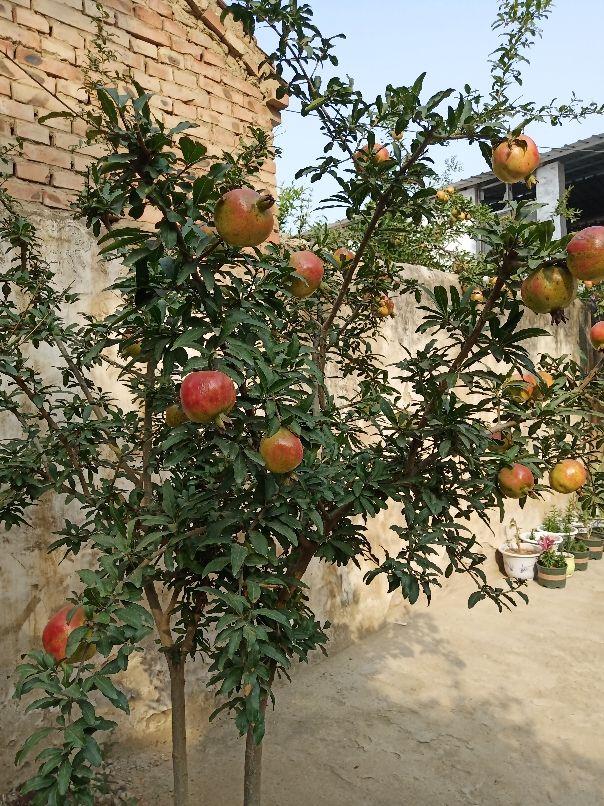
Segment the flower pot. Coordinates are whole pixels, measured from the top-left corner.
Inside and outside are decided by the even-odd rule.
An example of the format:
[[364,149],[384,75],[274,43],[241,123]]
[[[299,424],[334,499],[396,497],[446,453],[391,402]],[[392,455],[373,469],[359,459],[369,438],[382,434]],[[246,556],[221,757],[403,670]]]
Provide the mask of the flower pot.
[[589,560],[601,560],[603,555],[604,536],[596,532],[592,531],[588,537],[583,538],[583,541],[587,546],[589,550]]
[[566,574],[567,578],[571,577],[575,573],[576,567],[575,558],[573,553],[567,552],[563,552],[563,556],[565,557],[566,561]]
[[541,551],[532,544],[522,542],[520,547],[528,553],[520,554],[507,544],[503,544],[499,549],[502,554],[505,572],[508,577],[523,580],[530,580],[534,579],[535,569],[535,565]]
[[562,568],[548,568],[537,563],[537,580],[540,585],[547,588],[564,588],[566,585],[566,578],[567,571],[566,567]]
[[575,564],[575,569],[577,572],[582,571],[586,571],[588,568],[590,554],[589,550],[582,552],[571,552],[574,558]]

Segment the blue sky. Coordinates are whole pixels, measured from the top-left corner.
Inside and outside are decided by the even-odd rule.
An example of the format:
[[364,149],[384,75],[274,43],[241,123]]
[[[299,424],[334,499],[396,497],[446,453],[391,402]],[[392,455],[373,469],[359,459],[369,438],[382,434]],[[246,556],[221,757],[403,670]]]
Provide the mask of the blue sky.
[[[466,82],[484,92],[489,86],[488,54],[497,46],[496,34],[489,29],[497,10],[497,0],[381,0],[371,3],[354,0],[309,0],[315,11],[315,20],[324,34],[346,33],[347,39],[339,42],[340,75],[350,74],[367,98],[374,98],[388,84],[409,84],[422,72],[427,71],[426,90],[463,87]],[[601,42],[604,25],[604,3],[600,0],[559,0],[544,28],[544,34],[530,53],[531,64],[525,68],[524,97],[544,103],[555,97],[565,101],[573,90],[584,100],[604,101],[604,49]],[[323,148],[323,140],[315,117],[302,118],[294,112],[284,112],[282,125],[277,131],[277,143],[284,150],[278,166],[278,181],[282,185],[290,182],[298,168],[310,163]],[[532,126],[528,131],[543,151],[604,131],[604,117],[593,117],[584,121],[553,128],[547,125]],[[464,168],[457,178],[487,170],[477,146],[471,147],[457,143],[452,151],[438,150],[434,155],[438,167],[442,167],[445,157],[455,153]],[[330,188],[315,189],[314,197],[317,202]],[[340,217],[332,211],[329,218]]]

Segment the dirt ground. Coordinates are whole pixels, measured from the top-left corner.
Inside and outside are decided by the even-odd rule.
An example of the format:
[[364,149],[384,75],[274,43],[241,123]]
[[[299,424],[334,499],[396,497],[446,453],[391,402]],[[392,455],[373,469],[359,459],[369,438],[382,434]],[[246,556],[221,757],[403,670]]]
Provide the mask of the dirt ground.
[[[431,608],[417,607],[409,618],[394,610],[385,629],[322,662],[296,670],[293,684],[278,691],[278,710],[269,717],[265,754],[264,781],[265,806],[546,806],[604,806],[604,561],[571,579],[565,591],[549,590],[530,584],[531,604],[502,615],[485,603],[468,612],[465,590],[457,586],[439,594]],[[190,747],[192,806],[240,806],[243,744],[226,718],[205,729]],[[170,806],[170,749],[165,736],[156,759],[142,755],[135,746],[115,747],[113,769],[144,806]]]

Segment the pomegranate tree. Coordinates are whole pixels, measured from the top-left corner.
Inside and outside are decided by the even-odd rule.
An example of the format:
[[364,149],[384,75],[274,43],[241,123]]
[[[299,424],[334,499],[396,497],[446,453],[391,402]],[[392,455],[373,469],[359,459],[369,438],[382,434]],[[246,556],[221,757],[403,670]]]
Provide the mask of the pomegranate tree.
[[[518,120],[542,119],[546,113],[508,99],[510,72],[495,63],[491,101],[466,88],[455,101],[449,91],[426,92],[421,75],[411,86],[390,86],[374,101],[367,101],[354,83],[337,75],[336,38],[321,35],[307,3],[241,0],[224,8],[250,37],[259,23],[277,35],[267,46],[277,99],[288,92],[301,115],[314,115],[326,140],[323,152],[299,174],[316,182],[329,175],[338,183],[331,201],[347,227],[310,229],[294,244],[272,238],[272,196],[261,192],[260,168],[272,157],[270,137],[256,129],[242,136],[241,149],[217,157],[184,128],[156,120],[146,92],[97,86],[98,103],[80,112],[106,152],[91,167],[89,183],[77,200],[76,212],[100,241],[103,254],[124,264],[110,291],[117,310],[83,317],[75,289],[66,292],[39,248],[34,229],[2,190],[0,236],[10,247],[0,300],[3,408],[16,433],[2,445],[0,520],[9,529],[26,522],[31,509],[52,493],[61,499],[56,513],[78,508],[77,517],[58,523],[52,549],[87,560],[73,583],[74,602],[96,617],[71,633],[98,651],[75,668],[42,651],[41,636],[32,636],[32,652],[18,674],[17,695],[38,694],[36,707],[55,720],[51,751],[59,766],[41,771],[28,782],[37,806],[60,802],[89,803],[101,750],[94,737],[107,726],[95,711],[97,695],[126,711],[128,700],[113,681],[137,649],[154,653],[153,632],[170,680],[175,805],[188,804],[185,671],[196,658],[211,665],[209,684],[246,738],[245,806],[260,805],[260,760],[266,709],[278,692],[273,683],[327,642],[327,628],[313,612],[303,577],[313,559],[334,567],[363,562],[367,585],[376,580],[413,603],[434,593],[443,581],[465,573],[475,586],[468,605],[487,599],[501,609],[517,602],[519,583],[489,582],[482,549],[464,525],[473,514],[486,522],[496,517],[506,497],[523,498],[569,447],[588,464],[593,454],[585,437],[587,396],[602,396],[597,373],[586,377],[570,361],[538,360],[539,367],[557,379],[553,386],[521,379],[531,405],[520,406],[505,394],[505,380],[522,373],[539,377],[527,345],[536,332],[521,326],[520,282],[537,268],[563,259],[566,242],[554,239],[550,222],[536,221],[531,203],[520,200],[499,217],[460,198],[450,208],[436,196],[434,161],[443,145],[467,139],[489,154],[493,143],[506,143],[505,176],[525,175],[536,166],[529,139],[508,134]],[[416,245],[431,241],[423,229],[436,219],[447,235],[480,220],[486,277],[479,306],[453,280],[427,287],[417,283],[396,250],[413,229]],[[402,342],[392,367],[381,350],[392,333],[378,313],[391,314],[393,299],[411,309],[423,346]],[[538,27],[530,11],[513,17],[504,65],[520,64],[526,25]],[[388,556],[375,550],[371,530],[376,518],[391,525]],[[343,271],[325,271],[324,261],[343,245],[351,250]],[[88,717],[83,733],[64,718],[66,701]],[[59,373],[49,382],[38,358],[41,344]],[[486,423],[493,422],[512,439],[493,440]],[[138,362],[115,348],[139,343]],[[139,222],[144,212],[158,221],[152,233]],[[117,373],[120,393],[101,384]],[[46,588],[48,610],[60,604]],[[550,113],[568,116],[574,105]]]

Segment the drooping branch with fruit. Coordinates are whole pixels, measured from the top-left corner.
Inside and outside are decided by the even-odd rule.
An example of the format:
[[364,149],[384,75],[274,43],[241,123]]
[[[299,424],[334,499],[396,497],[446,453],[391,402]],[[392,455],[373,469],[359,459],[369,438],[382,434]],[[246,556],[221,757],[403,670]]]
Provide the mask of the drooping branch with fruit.
[[[334,177],[341,189],[328,203],[342,206],[355,227],[355,241],[332,254],[319,242],[302,249],[268,241],[274,226],[273,199],[253,181],[267,149],[261,132],[241,154],[214,156],[186,134],[187,123],[168,130],[152,116],[147,93],[97,85],[98,107],[86,112],[90,139],[106,144],[106,155],[93,164],[75,211],[97,239],[101,253],[124,266],[111,287],[120,302],[107,318],[78,315],[69,324],[62,312],[78,300],[43,259],[34,229],[5,194],[1,236],[11,249],[3,277],[2,404],[15,417],[18,435],[1,443],[2,520],[8,528],[24,522],[27,510],[50,490],[79,505],[80,518],[63,523],[52,548],[74,554],[93,548],[99,563],[80,572],[79,593],[52,618],[43,637],[45,652],[34,650],[20,670],[18,696],[43,691],[30,708],[53,711],[57,722],[30,737],[19,757],[44,740],[55,740],[38,755],[39,773],[25,785],[36,803],[92,803],[102,753],[94,735],[114,725],[98,713],[94,691],[126,711],[128,701],[111,680],[152,631],[168,664],[173,707],[174,803],[187,803],[184,679],[186,660],[200,657],[211,664],[211,684],[247,739],[245,805],[260,806],[261,755],[267,703],[275,697],[273,682],[327,641],[325,629],[310,610],[303,577],[311,561],[364,564],[368,584],[381,575],[412,604],[454,573],[467,574],[477,586],[469,605],[487,598],[503,609],[526,597],[516,583],[490,583],[482,567],[486,558],[470,526],[474,516],[488,524],[505,496],[523,500],[539,491],[534,480],[551,469],[551,487],[568,493],[582,485],[586,463],[601,447],[597,420],[584,427],[586,398],[600,391],[601,381],[572,360],[544,357],[536,368],[525,343],[544,330],[522,327],[522,306],[510,291],[522,285],[525,305],[557,319],[576,294],[576,277],[604,278],[604,246],[599,231],[556,242],[551,222],[534,222],[529,204],[513,204],[505,217],[484,217],[485,265],[494,281],[482,301],[455,284],[423,289],[396,260],[384,259],[384,235],[399,219],[419,229],[439,208],[430,151],[458,138],[480,143],[503,181],[529,178],[538,165],[538,151],[518,123],[582,115],[575,103],[555,110],[508,102],[504,77],[486,102],[468,87],[453,100],[452,89],[422,98],[423,75],[409,87],[390,87],[372,103],[338,77],[321,84],[321,67],[337,64],[333,41],[319,34],[307,5],[249,0],[227,9],[251,32],[262,23],[279,35],[269,64],[305,113],[317,115],[326,138],[325,154],[301,175]],[[395,312],[395,295],[415,295],[424,345],[388,367],[378,349],[384,318]],[[389,506],[397,511],[397,552],[389,552],[369,541],[371,519]],[[41,344],[51,352],[58,374],[54,382],[40,373],[32,356]],[[505,76],[518,60],[522,35],[505,52]],[[520,33],[535,24],[538,4],[525,3],[534,16],[511,21]],[[159,221],[152,230],[137,222],[151,209]],[[337,384],[347,378],[355,391],[345,397]],[[116,386],[129,395],[130,405],[118,404]],[[404,405],[402,389],[410,389],[412,402]]]

